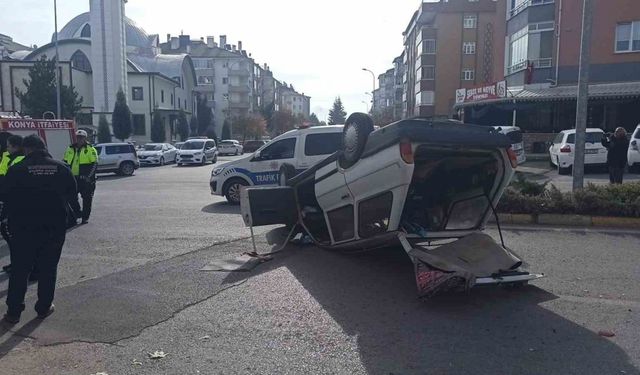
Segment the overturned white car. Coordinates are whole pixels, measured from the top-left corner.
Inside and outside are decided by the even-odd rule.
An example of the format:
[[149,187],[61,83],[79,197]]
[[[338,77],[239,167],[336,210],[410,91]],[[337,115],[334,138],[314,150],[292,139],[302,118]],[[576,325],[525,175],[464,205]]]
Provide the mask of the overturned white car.
[[247,188],[242,192],[242,214],[247,226],[284,224],[304,232],[320,247],[348,250],[384,247],[394,243],[401,244],[414,263],[419,293],[425,297],[444,290],[467,290],[475,285],[509,283],[524,283],[543,276],[520,271],[521,259],[506,247],[481,232],[514,173],[517,161],[509,139],[492,128],[461,124],[456,122],[421,119],[403,120],[374,131],[371,119],[365,114],[351,114],[344,127],[342,149],[298,175],[290,176],[292,168],[281,167],[281,187]]

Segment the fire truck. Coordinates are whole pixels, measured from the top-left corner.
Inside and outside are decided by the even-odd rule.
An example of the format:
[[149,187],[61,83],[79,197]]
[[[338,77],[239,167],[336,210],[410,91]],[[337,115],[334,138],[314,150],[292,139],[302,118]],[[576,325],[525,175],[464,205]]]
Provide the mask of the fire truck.
[[75,138],[76,126],[74,120],[31,119],[0,114],[0,131],[4,132],[8,132],[14,135],[26,136],[34,134],[38,135],[44,140],[49,152],[55,159],[62,160],[65,151],[69,145],[75,142]]

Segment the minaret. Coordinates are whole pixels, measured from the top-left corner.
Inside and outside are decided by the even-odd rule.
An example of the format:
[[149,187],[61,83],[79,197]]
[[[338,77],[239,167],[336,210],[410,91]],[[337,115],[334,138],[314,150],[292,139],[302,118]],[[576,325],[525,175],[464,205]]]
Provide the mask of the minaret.
[[90,13],[92,56],[94,107],[94,112],[112,112],[115,104],[117,92],[121,87],[128,98],[126,47],[125,10],[126,0],[90,0]]

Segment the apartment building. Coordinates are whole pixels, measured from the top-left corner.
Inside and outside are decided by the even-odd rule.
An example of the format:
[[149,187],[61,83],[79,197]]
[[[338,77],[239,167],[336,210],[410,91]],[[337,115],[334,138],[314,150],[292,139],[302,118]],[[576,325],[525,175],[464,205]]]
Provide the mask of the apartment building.
[[494,81],[497,75],[503,76],[501,69],[495,69],[502,66],[502,43],[496,43],[495,32],[500,23],[504,24],[504,18],[497,16],[495,0],[442,0],[438,2],[423,3],[414,14],[404,32],[404,48],[403,63],[406,69],[404,76],[403,117],[424,116],[450,117],[453,113],[456,89],[462,88],[471,88]]

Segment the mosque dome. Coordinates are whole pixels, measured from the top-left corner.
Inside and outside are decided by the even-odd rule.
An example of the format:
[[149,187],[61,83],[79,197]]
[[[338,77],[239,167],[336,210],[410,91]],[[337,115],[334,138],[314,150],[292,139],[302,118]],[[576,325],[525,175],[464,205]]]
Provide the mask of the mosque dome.
[[[86,12],[77,16],[68,22],[59,32],[59,40],[85,38],[89,39],[91,36],[90,13]],[[128,47],[147,49],[152,47],[152,44],[148,35],[143,29],[139,27],[129,18],[125,17],[126,43]],[[54,41],[54,37],[52,37],[52,42]]]

